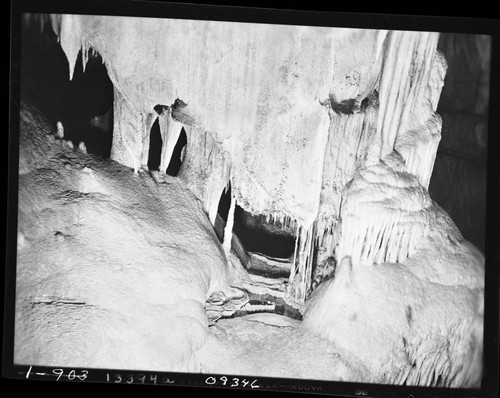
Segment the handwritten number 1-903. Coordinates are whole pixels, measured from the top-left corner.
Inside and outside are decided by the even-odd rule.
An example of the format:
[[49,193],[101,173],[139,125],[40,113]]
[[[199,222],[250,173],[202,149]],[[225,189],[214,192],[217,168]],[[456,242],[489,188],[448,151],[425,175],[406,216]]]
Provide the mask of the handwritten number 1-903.
[[81,374],[77,374],[75,370],[71,370],[68,374],[64,374],[64,370],[62,369],[54,369],[53,368],[52,373],[57,376],[56,382],[57,381],[59,381],[61,377],[65,376],[69,380],[71,381],[77,379],[82,381],[86,379],[88,375],[88,371],[87,370],[83,370],[82,369]]

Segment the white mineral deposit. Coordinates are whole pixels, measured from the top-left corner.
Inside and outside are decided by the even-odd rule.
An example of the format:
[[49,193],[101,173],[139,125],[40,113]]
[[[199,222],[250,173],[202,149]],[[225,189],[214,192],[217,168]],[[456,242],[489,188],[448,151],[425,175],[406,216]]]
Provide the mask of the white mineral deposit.
[[[448,213],[433,199],[429,190],[441,137],[442,123],[438,106],[449,66],[445,55],[437,49],[440,33],[89,15],[52,15],[43,22],[53,30],[68,61],[66,81],[98,54],[113,86],[113,111],[89,121],[93,128],[112,124],[112,141],[109,159],[92,154],[92,143],[82,136],[71,142],[68,124],[48,116],[21,95],[15,353],[15,363],[47,366],[193,372],[433,386],[478,387],[482,374],[484,262],[483,253],[464,237]],[[236,231],[242,213],[273,234],[293,239],[289,254],[279,255],[253,250]],[[160,140],[158,169],[148,167],[153,123],[158,122]],[[182,164],[176,176],[166,173],[182,133],[188,141],[179,158]],[[227,215],[218,214],[223,195],[227,197]]]

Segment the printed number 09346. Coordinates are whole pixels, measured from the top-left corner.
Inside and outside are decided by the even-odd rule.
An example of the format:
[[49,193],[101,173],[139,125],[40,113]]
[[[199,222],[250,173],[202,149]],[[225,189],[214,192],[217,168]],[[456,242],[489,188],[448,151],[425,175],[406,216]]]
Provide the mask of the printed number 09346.
[[[259,388],[259,386],[255,384],[257,380],[254,380],[251,382],[245,379],[241,380],[239,378],[235,378],[229,379],[225,376],[220,376],[219,379],[223,386],[235,387],[239,387],[240,386],[245,387],[249,386],[252,388]],[[214,385],[217,383],[217,379],[215,377],[209,376],[205,381],[206,384],[210,385]]]

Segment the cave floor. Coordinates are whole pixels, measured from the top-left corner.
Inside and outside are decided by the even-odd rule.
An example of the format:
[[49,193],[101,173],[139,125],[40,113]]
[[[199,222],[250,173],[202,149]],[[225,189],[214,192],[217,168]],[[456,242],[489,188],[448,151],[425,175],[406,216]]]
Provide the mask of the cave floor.
[[336,380],[366,379],[367,373],[363,368],[349,353],[339,350],[331,343],[303,327],[301,321],[277,314],[265,313],[258,313],[235,318],[221,319],[210,328],[213,337],[202,351],[202,371],[226,374],[267,377]]

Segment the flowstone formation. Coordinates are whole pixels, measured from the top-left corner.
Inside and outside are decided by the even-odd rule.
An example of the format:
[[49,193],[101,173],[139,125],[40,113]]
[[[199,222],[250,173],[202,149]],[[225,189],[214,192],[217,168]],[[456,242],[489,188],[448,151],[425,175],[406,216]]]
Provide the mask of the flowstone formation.
[[[82,15],[51,15],[50,20],[69,62],[70,79],[80,50],[84,64],[90,51],[100,53],[114,87],[114,126],[111,159],[138,172],[147,168],[150,129],[158,117],[162,138],[159,174],[164,175],[182,128],[188,141],[178,176],[199,200],[214,227],[221,193],[231,186],[230,208],[223,232],[223,250],[229,263],[234,257],[232,234],[235,206],[295,233],[295,252],[290,260],[288,280],[278,290],[284,302],[304,317],[303,325],[357,358],[366,367],[370,381],[429,385],[474,386],[481,376],[483,256],[464,239],[449,218],[427,194],[441,132],[441,119],[436,112],[446,72],[446,61],[436,49],[439,33],[396,31]],[[210,307],[224,304],[225,296],[207,296]],[[330,265],[329,275],[314,280],[326,263]],[[216,323],[219,312],[210,319]]]
[[416,175],[424,188],[428,186],[439,138],[440,118],[434,114],[445,74],[445,62],[436,51],[438,33],[399,32],[216,22],[64,15],[53,19],[54,27],[69,61],[71,78],[79,50],[84,63],[90,50],[101,54],[115,89],[112,159],[138,170],[147,163],[149,131],[156,116],[154,109],[159,104],[166,104],[159,120],[163,139],[160,172],[164,173],[181,129],[186,129],[188,141],[185,160],[180,175],[200,198],[214,225],[221,193],[230,182],[233,199],[240,207],[254,214],[266,214],[274,222],[295,228],[297,243],[288,290],[288,300],[298,307],[302,306],[310,283],[315,249],[324,246],[327,257],[333,255],[338,239],[342,191],[357,169],[378,161],[396,149],[402,155],[408,172]]

